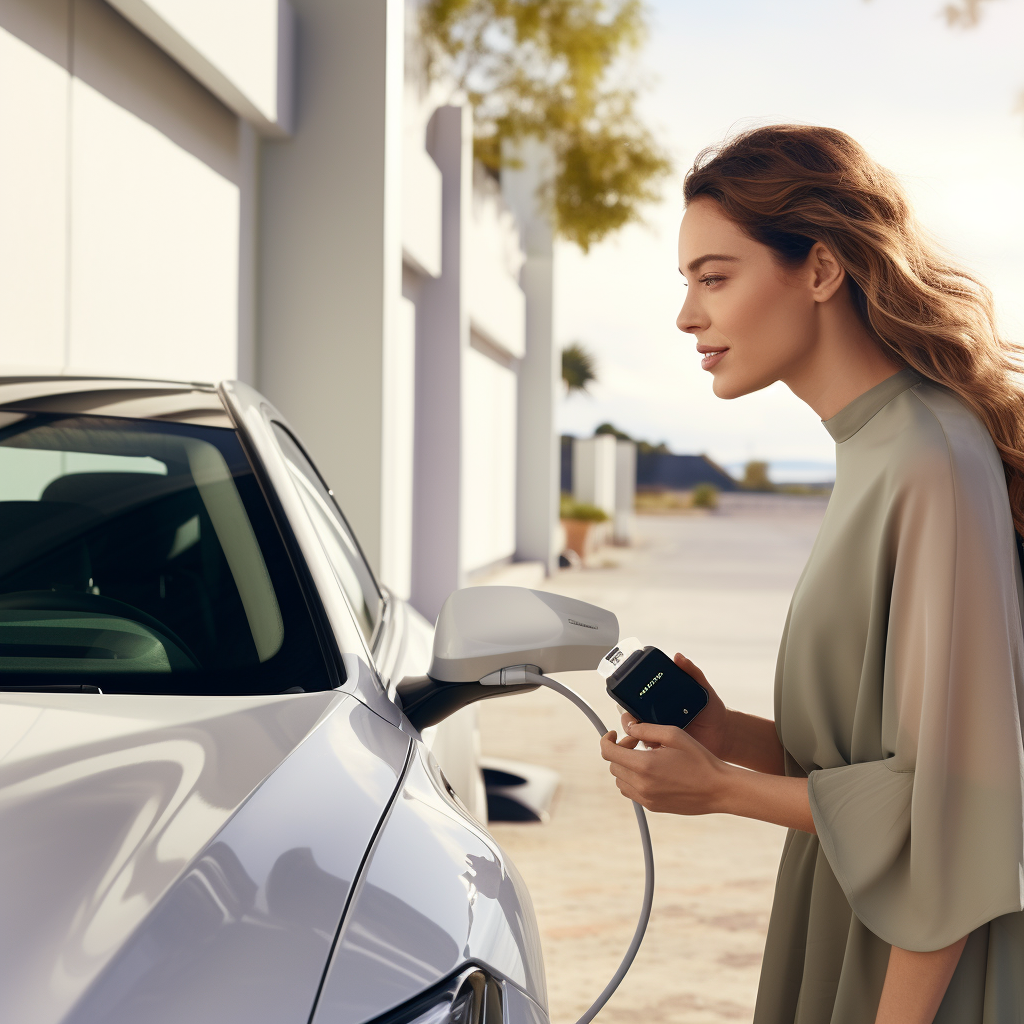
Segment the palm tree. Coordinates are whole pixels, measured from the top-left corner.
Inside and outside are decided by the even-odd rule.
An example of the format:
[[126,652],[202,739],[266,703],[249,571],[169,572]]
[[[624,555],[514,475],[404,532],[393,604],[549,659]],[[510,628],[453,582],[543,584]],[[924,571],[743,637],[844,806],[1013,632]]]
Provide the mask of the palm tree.
[[566,386],[567,396],[577,392],[588,393],[588,384],[597,381],[595,358],[578,342],[573,342],[562,350],[562,379]]

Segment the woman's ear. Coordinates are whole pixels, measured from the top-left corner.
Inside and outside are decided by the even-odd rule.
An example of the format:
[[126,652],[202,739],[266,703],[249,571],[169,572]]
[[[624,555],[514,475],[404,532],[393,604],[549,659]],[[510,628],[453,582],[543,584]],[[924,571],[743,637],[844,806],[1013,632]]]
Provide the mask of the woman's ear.
[[812,295],[816,302],[826,302],[834,295],[846,278],[845,271],[828,247],[818,241],[808,255],[807,266],[809,270]]

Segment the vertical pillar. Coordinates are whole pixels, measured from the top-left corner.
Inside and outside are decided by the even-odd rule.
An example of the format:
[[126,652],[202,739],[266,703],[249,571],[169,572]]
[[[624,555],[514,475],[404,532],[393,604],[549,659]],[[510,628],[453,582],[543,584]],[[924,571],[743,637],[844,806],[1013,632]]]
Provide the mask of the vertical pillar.
[[390,334],[385,337],[383,384],[382,501],[382,540],[380,574],[382,580],[399,598],[408,599],[411,593],[411,574],[413,511],[414,441],[416,337],[416,304],[403,294],[399,299],[398,313]]
[[618,440],[616,444],[614,536],[615,543],[624,545],[632,542],[633,537],[636,478],[637,444],[632,441]]
[[413,553],[411,603],[423,614],[433,620],[449,593],[463,584],[460,548],[462,467],[461,463],[463,354],[469,343],[469,319],[466,299],[464,258],[472,189],[472,121],[469,107],[445,106],[435,111],[428,129],[428,150],[442,173],[441,277],[424,281],[418,308],[416,370]]
[[519,224],[525,258],[520,280],[526,299],[526,353],[519,366],[518,395],[516,522],[516,560],[542,561],[549,574],[557,568],[556,534],[559,497],[559,455],[555,413],[560,375],[559,353],[553,339],[553,228],[549,214],[537,199],[537,189],[553,172],[550,153],[532,139],[522,146],[519,155],[521,166],[502,171],[502,191]]
[[384,346],[398,314],[401,291],[401,142],[404,36],[404,0],[294,0],[297,36],[296,127],[290,140],[262,143],[260,211],[259,386],[296,427],[338,497],[374,568],[379,570],[382,546]]
[[577,502],[593,505],[613,517],[616,510],[616,477],[617,439],[611,434],[601,434],[590,438],[573,440],[573,496]]
[[237,362],[236,374],[238,379],[255,386],[258,373],[256,365],[257,349],[258,231],[259,209],[259,160],[260,140],[254,128],[245,120],[239,121],[239,224]]

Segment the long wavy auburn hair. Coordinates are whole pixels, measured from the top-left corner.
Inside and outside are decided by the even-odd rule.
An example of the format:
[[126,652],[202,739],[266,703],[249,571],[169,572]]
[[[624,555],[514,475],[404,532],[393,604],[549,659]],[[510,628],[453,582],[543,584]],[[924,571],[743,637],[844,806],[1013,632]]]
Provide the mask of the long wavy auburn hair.
[[856,309],[888,357],[955,393],[985,424],[1002,458],[1015,529],[1024,535],[1024,393],[1018,381],[1024,359],[1024,349],[998,335],[990,290],[969,273],[952,263],[923,233],[895,176],[874,162],[857,142],[839,130],[813,126],[773,125],[749,130],[701,153],[684,180],[685,203],[701,198],[711,199],[753,239],[769,247],[784,266],[803,263],[816,241],[824,244],[844,268]]

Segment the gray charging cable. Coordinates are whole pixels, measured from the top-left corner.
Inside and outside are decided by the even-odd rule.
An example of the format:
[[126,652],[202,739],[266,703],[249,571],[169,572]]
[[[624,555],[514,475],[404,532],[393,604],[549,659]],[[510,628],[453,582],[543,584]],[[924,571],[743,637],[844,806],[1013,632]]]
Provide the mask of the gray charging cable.
[[[634,801],[633,805],[640,833],[645,865],[645,885],[640,917],[630,944],[622,961],[611,979],[595,1001],[579,1019],[576,1024],[589,1024],[603,1007],[622,981],[632,964],[641,944],[650,918],[654,894],[654,862],[652,844],[644,808]],[[604,736],[608,730],[592,707],[572,689],[545,675],[535,666],[515,666],[492,673],[480,680],[481,684],[498,686],[530,683],[542,685],[556,691],[576,705],[595,727],[600,735]]]

